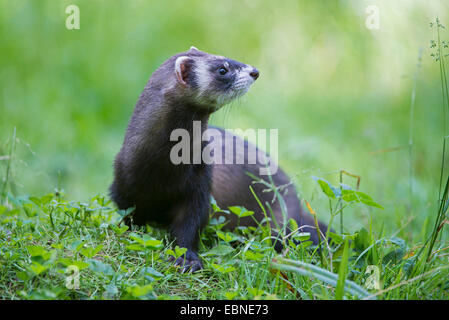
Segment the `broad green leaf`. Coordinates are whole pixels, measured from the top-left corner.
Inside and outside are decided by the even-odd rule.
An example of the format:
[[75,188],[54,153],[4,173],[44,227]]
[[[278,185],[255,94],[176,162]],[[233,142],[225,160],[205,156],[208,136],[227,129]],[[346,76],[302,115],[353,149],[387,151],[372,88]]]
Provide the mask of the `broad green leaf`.
[[33,245],[26,246],[26,247],[32,258],[33,257],[40,257],[45,261],[50,259],[52,252],[47,251],[46,249],[41,246]]
[[161,249],[163,246],[162,241],[154,239],[148,239],[150,240],[145,240],[143,244],[147,249],[158,250],[156,249]]
[[176,256],[175,252],[171,249],[166,249],[165,252],[166,255],[168,255],[172,256],[176,258]]
[[85,248],[81,249],[80,253],[84,255],[85,257],[90,258],[94,257],[103,247],[103,245],[98,245],[98,246],[94,248],[90,247]]
[[295,219],[290,218],[288,222],[290,229],[293,231],[298,229],[298,225]]
[[41,198],[41,203],[44,205],[48,204],[54,197],[54,194],[48,194],[42,197]]
[[216,202],[216,201],[212,195],[211,197],[211,201],[210,199],[211,206],[213,210],[214,213],[223,211],[221,209]]
[[47,254],[48,252],[44,247],[36,245],[35,245],[26,246],[26,247],[29,253],[32,257],[37,256],[43,256]]
[[130,233],[130,238],[146,248],[154,250],[159,249],[163,247],[162,242],[162,241],[155,239],[146,234],[145,234],[141,236],[140,235],[135,233]]
[[303,249],[308,247],[314,244],[313,243],[312,241],[303,241],[296,245],[297,248],[301,248]]
[[62,243],[53,243],[51,246],[52,248],[56,249],[60,250],[58,249],[62,249],[64,248],[64,244]]
[[76,266],[79,270],[81,270],[85,269],[89,267],[89,264],[83,261],[72,260],[68,266],[72,265]]
[[27,281],[31,278],[28,272],[24,271],[21,271],[16,273],[17,278],[23,281]]
[[216,232],[218,237],[226,242],[230,242],[234,241],[238,239],[237,236],[230,232],[226,232],[218,231]]
[[110,225],[112,230],[118,235],[121,235],[129,229],[130,228],[126,225],[125,225],[121,227],[111,224],[113,225]]
[[404,240],[396,237],[394,237],[387,240],[392,243],[398,247],[394,249],[387,253],[383,258],[382,262],[383,264],[387,264],[391,262],[395,264],[402,260],[406,253],[407,249],[407,248],[406,244]]
[[336,244],[340,244],[344,242],[346,238],[347,239],[352,240],[356,239],[358,235],[357,233],[351,234],[338,234],[331,232],[329,232],[329,238]]
[[38,275],[42,273],[48,269],[48,267],[42,265],[37,262],[33,262],[29,267],[29,271],[30,269],[34,274]]
[[72,250],[77,252],[82,249],[85,243],[85,242],[80,240],[76,240],[72,242],[71,242],[68,247]]
[[263,259],[264,258],[264,254],[256,252],[249,250],[247,250],[244,255],[245,255],[245,258],[249,260],[254,260],[259,261]]
[[29,200],[36,204],[36,205],[40,207],[42,203],[40,199],[36,197],[29,197]]
[[117,213],[123,218],[131,214],[135,209],[135,207],[130,207],[132,208],[129,208],[125,210],[118,210]]
[[319,185],[323,193],[328,197],[333,199],[340,196],[340,189],[333,186],[326,180],[321,178],[315,177],[313,177],[314,179]]
[[108,264],[94,259],[90,259],[88,260],[89,264],[89,269],[90,269],[95,272],[110,276],[114,275],[115,273],[111,265]]
[[115,296],[119,294],[119,290],[116,285],[115,285],[111,283],[103,287],[105,288],[105,292],[103,294],[103,298],[107,299],[109,300],[114,298]]
[[234,247],[233,249],[230,245],[224,244],[219,244],[204,254],[201,255],[204,256],[208,256],[212,255],[223,256],[228,254],[234,251]]
[[218,264],[212,263],[211,265],[213,269],[223,274],[224,274],[232,272],[236,270],[233,266],[229,266]]
[[161,273],[150,267],[145,267],[144,269],[143,267],[140,273],[143,277],[144,276],[147,280],[152,281],[162,279],[164,276],[165,275]]
[[308,232],[299,232],[301,233],[296,233],[291,237],[297,241],[305,242],[306,241],[310,239],[310,233]]
[[89,264],[83,261],[74,260],[66,258],[61,258],[56,261],[56,262],[61,264],[65,266],[66,267],[73,265],[77,267],[78,267],[79,270],[82,270],[90,266],[89,265]]
[[35,300],[52,300],[57,299],[59,295],[63,290],[64,289],[58,288],[54,288],[50,289],[44,288],[38,288],[40,289],[33,290],[28,296],[28,298]]
[[230,206],[232,207],[228,207],[231,212],[235,214],[240,218],[253,215],[255,213],[252,211],[250,211],[243,207],[239,206]]
[[365,193],[359,191],[349,190],[343,190],[342,193],[342,199],[347,202],[351,202],[362,203],[369,206],[380,208],[380,209],[384,209],[382,206],[373,201],[373,200],[370,196]]
[[187,248],[181,248],[178,246],[176,246],[175,249],[175,253],[177,258],[182,256],[183,255],[187,252]]
[[144,251],[145,249],[142,245],[138,244],[131,244],[127,246],[126,247],[127,250],[140,251]]
[[262,296],[265,292],[262,290],[261,289],[248,287],[247,289],[249,294],[250,294],[255,297],[258,296]]
[[140,298],[146,296],[152,292],[153,290],[153,288],[151,284],[150,285],[140,286],[134,285],[136,286],[127,287],[126,289],[128,293],[132,296],[136,298]]
[[238,294],[238,292],[226,292],[225,295],[226,299],[229,300],[233,300]]

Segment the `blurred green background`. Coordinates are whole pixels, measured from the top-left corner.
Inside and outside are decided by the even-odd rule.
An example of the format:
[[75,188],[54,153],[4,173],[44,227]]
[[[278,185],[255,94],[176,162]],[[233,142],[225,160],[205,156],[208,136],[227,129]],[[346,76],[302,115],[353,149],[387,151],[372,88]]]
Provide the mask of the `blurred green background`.
[[[3,150],[15,127],[19,139],[13,171],[19,194],[43,194],[61,186],[71,200],[84,200],[98,193],[106,194],[112,179],[112,162],[122,143],[127,124],[139,95],[153,71],[167,58],[194,45],[203,51],[223,55],[256,66],[262,75],[246,96],[212,116],[212,123],[228,128],[279,128],[279,163],[294,178],[300,195],[312,203],[322,220],[327,220],[327,201],[320,193],[312,176],[318,176],[337,184],[340,168],[361,176],[361,188],[384,206],[385,210],[356,207],[346,213],[348,232],[369,224],[371,216],[375,227],[391,232],[403,229],[399,234],[405,238],[420,237],[426,217],[433,217],[436,209],[441,161],[442,129],[441,91],[438,65],[430,56],[429,40],[436,39],[436,30],[428,25],[437,15],[444,24],[448,23],[449,2],[445,1],[360,1],[258,1],[254,0],[212,1],[48,1],[0,0],[0,140]],[[416,82],[416,102],[413,123],[413,154],[409,157],[410,102],[420,47],[422,60]],[[81,30],[67,30],[65,8],[71,4],[80,6]],[[380,29],[369,30],[365,25],[368,5],[379,7]],[[413,172],[411,200],[409,166],[411,159]],[[354,179],[345,177],[343,182],[354,186]]]

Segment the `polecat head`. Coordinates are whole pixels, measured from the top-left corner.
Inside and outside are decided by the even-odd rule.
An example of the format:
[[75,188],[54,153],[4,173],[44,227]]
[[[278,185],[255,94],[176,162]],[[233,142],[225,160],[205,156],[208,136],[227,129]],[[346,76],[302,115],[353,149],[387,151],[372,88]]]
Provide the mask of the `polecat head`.
[[176,56],[173,68],[173,73],[176,77],[176,86],[184,96],[183,98],[188,98],[199,107],[214,111],[235,99],[245,94],[253,83],[260,76],[258,70],[252,66],[235,61],[222,56],[218,56],[206,53],[199,50],[192,46],[188,52]]

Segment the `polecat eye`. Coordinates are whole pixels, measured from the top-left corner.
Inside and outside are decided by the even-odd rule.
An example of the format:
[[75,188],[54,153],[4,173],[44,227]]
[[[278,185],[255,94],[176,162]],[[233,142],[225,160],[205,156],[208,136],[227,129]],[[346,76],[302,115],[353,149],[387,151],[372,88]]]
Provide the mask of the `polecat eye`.
[[224,75],[229,71],[224,67],[220,67],[221,68],[217,71],[221,74],[219,75]]

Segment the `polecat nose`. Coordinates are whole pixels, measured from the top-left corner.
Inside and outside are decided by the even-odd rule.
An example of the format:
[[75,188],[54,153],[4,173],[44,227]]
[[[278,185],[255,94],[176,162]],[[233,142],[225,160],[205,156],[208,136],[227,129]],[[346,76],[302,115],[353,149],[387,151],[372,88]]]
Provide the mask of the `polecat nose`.
[[255,80],[259,77],[259,71],[255,68],[250,72],[250,76]]

